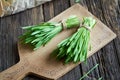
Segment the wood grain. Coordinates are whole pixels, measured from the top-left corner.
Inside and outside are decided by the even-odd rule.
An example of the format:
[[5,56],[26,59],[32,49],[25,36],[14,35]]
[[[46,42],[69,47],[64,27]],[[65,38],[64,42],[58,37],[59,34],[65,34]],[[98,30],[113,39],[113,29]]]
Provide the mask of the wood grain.
[[[99,67],[90,74],[88,78],[85,78],[85,80],[93,80],[95,77],[96,79],[101,76],[102,76],[104,80],[119,80],[120,78],[118,75],[120,75],[120,5],[120,1],[118,0],[81,0],[80,4],[81,4],[91,12],[104,23],[109,27],[117,34],[117,38],[114,40],[109,44],[103,48],[93,56],[88,59],[88,63],[87,65],[83,64],[78,66],[70,72],[63,76],[60,80],[78,80],[80,76],[84,74],[86,72],[97,63],[101,64],[100,65]],[[50,9],[48,5],[49,3],[45,4],[32,9],[28,10],[12,16],[8,16],[0,19],[0,61],[0,71],[2,71],[8,68],[18,62],[19,60],[17,49],[16,41],[18,40],[18,37],[22,32],[20,28],[21,27],[26,25],[37,24],[40,22],[43,22],[45,19],[46,21],[48,20],[54,16],[58,14],[70,6],[72,2],[74,5],[74,1],[72,0],[54,0],[49,4],[51,4],[52,8],[51,10],[48,9]],[[27,77],[23,80],[44,80],[31,75]],[[48,10],[48,15],[43,15],[45,14],[42,14],[47,12],[44,10]],[[52,17],[48,16],[52,14]],[[66,4],[67,6],[67,7],[63,5]],[[66,1],[65,2],[65,3],[62,2]],[[59,6],[56,5],[59,4]],[[47,6],[43,6],[45,5]],[[54,11],[50,11],[52,10]],[[39,13],[39,17],[38,15]]]
[[[31,73],[36,75],[42,77],[49,79],[55,80],[62,76],[71,70],[79,64],[69,64],[63,65],[63,62],[59,61],[57,61],[53,58],[50,58],[50,55],[52,51],[56,48],[57,44],[61,42],[61,41],[75,32],[75,29],[68,29],[70,30],[65,30],[52,39],[46,46],[42,47],[39,49],[35,51],[34,51],[26,45],[24,45],[19,42],[18,45],[18,51],[20,58],[20,59],[19,63],[8,69],[0,73],[0,79],[3,80],[20,80],[28,74]],[[64,19],[66,19],[71,15],[75,15],[79,17],[82,21],[82,18],[85,16],[89,16],[94,17],[97,21],[96,26],[91,32],[91,45],[93,46],[91,50],[91,51],[88,52],[88,58],[100,49],[107,44],[116,37],[116,35],[100,21],[90,13],[81,6],[79,4],[75,4],[77,5],[74,5],[70,8],[58,15],[49,21],[52,22],[58,22]],[[99,34],[96,33],[100,32],[99,33]]]

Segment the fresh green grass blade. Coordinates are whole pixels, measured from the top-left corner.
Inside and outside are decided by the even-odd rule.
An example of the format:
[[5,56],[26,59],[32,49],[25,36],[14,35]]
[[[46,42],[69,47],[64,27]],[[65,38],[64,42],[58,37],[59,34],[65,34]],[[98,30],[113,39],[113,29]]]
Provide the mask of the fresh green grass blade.
[[87,75],[93,71],[93,70],[97,68],[99,64],[97,64],[92,68],[85,74],[78,80],[80,80],[85,79],[83,78],[87,77]]
[[[92,29],[96,23],[96,22],[93,18],[89,17],[84,17],[82,22],[82,26],[76,31],[78,32],[76,32],[71,36],[64,40],[60,43],[58,45],[58,49],[56,50],[59,50],[58,52],[58,56],[60,59],[65,58],[64,60],[66,60],[63,62],[67,63],[71,62],[70,61],[75,63],[79,62],[86,61],[87,58],[88,48],[89,43],[90,39],[90,33],[89,29]],[[61,50],[60,49],[64,50],[65,51],[60,51]],[[70,20],[69,22],[71,22]],[[87,27],[89,28],[86,28]]]
[[[25,30],[25,33],[20,37],[23,43],[24,42],[26,44],[28,44],[34,46],[34,50],[38,49],[40,47],[45,45],[55,36],[60,33],[63,29],[63,25],[61,23],[55,22],[45,22],[37,25],[29,26],[28,26],[21,28]],[[64,27],[68,28],[66,29],[74,27],[78,27],[79,24],[80,26],[80,21],[78,17],[76,16],[71,16],[67,19],[66,19],[64,23],[67,25]]]

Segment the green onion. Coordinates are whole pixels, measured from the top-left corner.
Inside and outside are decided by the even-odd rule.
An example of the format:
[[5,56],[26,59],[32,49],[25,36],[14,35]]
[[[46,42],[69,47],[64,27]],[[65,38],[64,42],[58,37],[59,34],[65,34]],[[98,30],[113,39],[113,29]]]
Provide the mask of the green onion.
[[86,61],[88,49],[88,46],[90,38],[90,28],[91,30],[94,26],[96,22],[93,18],[89,17],[84,17],[82,22],[82,26],[81,24],[80,29],[79,27],[76,33],[75,33],[71,36],[64,40],[60,43],[58,44],[57,49],[52,53],[56,53],[53,55],[56,55],[56,57],[58,60],[63,59],[64,59],[65,63],[74,62],[74,63],[82,61]]
[[26,30],[24,34],[20,37],[23,43],[28,44],[32,46],[33,46],[34,50],[38,49],[39,47],[43,46],[48,43],[51,39],[59,33],[65,28],[67,29],[75,27],[78,27],[80,25],[80,21],[78,17],[76,16],[71,16],[67,19],[63,21],[65,22],[62,21],[62,23],[60,22],[61,23],[53,22],[45,22],[38,25],[29,26],[25,27],[22,28],[25,30]]

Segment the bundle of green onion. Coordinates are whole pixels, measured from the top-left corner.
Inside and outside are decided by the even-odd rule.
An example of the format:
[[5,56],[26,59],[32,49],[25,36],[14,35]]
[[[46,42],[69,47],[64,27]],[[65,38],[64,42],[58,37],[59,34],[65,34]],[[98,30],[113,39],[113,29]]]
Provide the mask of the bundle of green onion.
[[68,19],[64,20],[64,23],[63,21],[59,23],[51,22],[45,22],[38,25],[24,27],[22,28],[26,30],[26,31],[21,37],[22,42],[26,44],[32,45],[34,48],[34,50],[38,49],[39,47],[43,45],[43,46],[49,42],[54,36],[61,32],[64,28],[67,29],[74,27],[78,27],[80,25],[80,21],[78,17],[76,16],[70,16]]
[[65,61],[65,63],[73,62],[77,63],[75,62],[85,61],[87,57],[88,47],[89,42],[90,38],[90,29],[92,29],[96,23],[96,22],[93,18],[89,17],[84,17],[82,22],[82,26],[81,24],[80,29],[79,27],[76,33],[75,33],[71,36],[64,40],[60,43],[59,42],[57,49],[52,53],[56,53],[57,60],[58,59],[64,59]]

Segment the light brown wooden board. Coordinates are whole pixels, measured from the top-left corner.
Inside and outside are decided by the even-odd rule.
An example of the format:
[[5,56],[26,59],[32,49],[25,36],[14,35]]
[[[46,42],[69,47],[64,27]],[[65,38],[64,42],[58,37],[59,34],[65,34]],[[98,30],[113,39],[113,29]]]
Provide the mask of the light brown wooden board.
[[[65,74],[79,64],[74,64],[72,63],[65,65],[60,61],[56,61],[55,59],[50,57],[51,52],[57,47],[57,44],[67,37],[74,33],[77,30],[75,29],[68,29],[70,30],[65,30],[53,38],[45,47],[41,47],[41,48],[35,51],[34,51],[26,45],[21,45],[23,44],[18,43],[18,48],[20,59],[20,60],[17,64],[6,70],[0,73],[0,80],[20,80],[28,74],[32,73],[40,77],[43,77],[49,79],[57,79]],[[116,36],[109,28],[100,21],[84,8],[78,4],[77,4],[73,6],[60,14],[54,18],[49,21],[56,22],[57,22],[67,18],[71,15],[77,15],[80,19],[81,21],[84,16],[91,16],[97,20],[97,23],[93,30],[92,28],[91,35],[91,43],[92,47],[91,51],[88,52],[88,57],[89,57],[108,43],[113,40]]]

